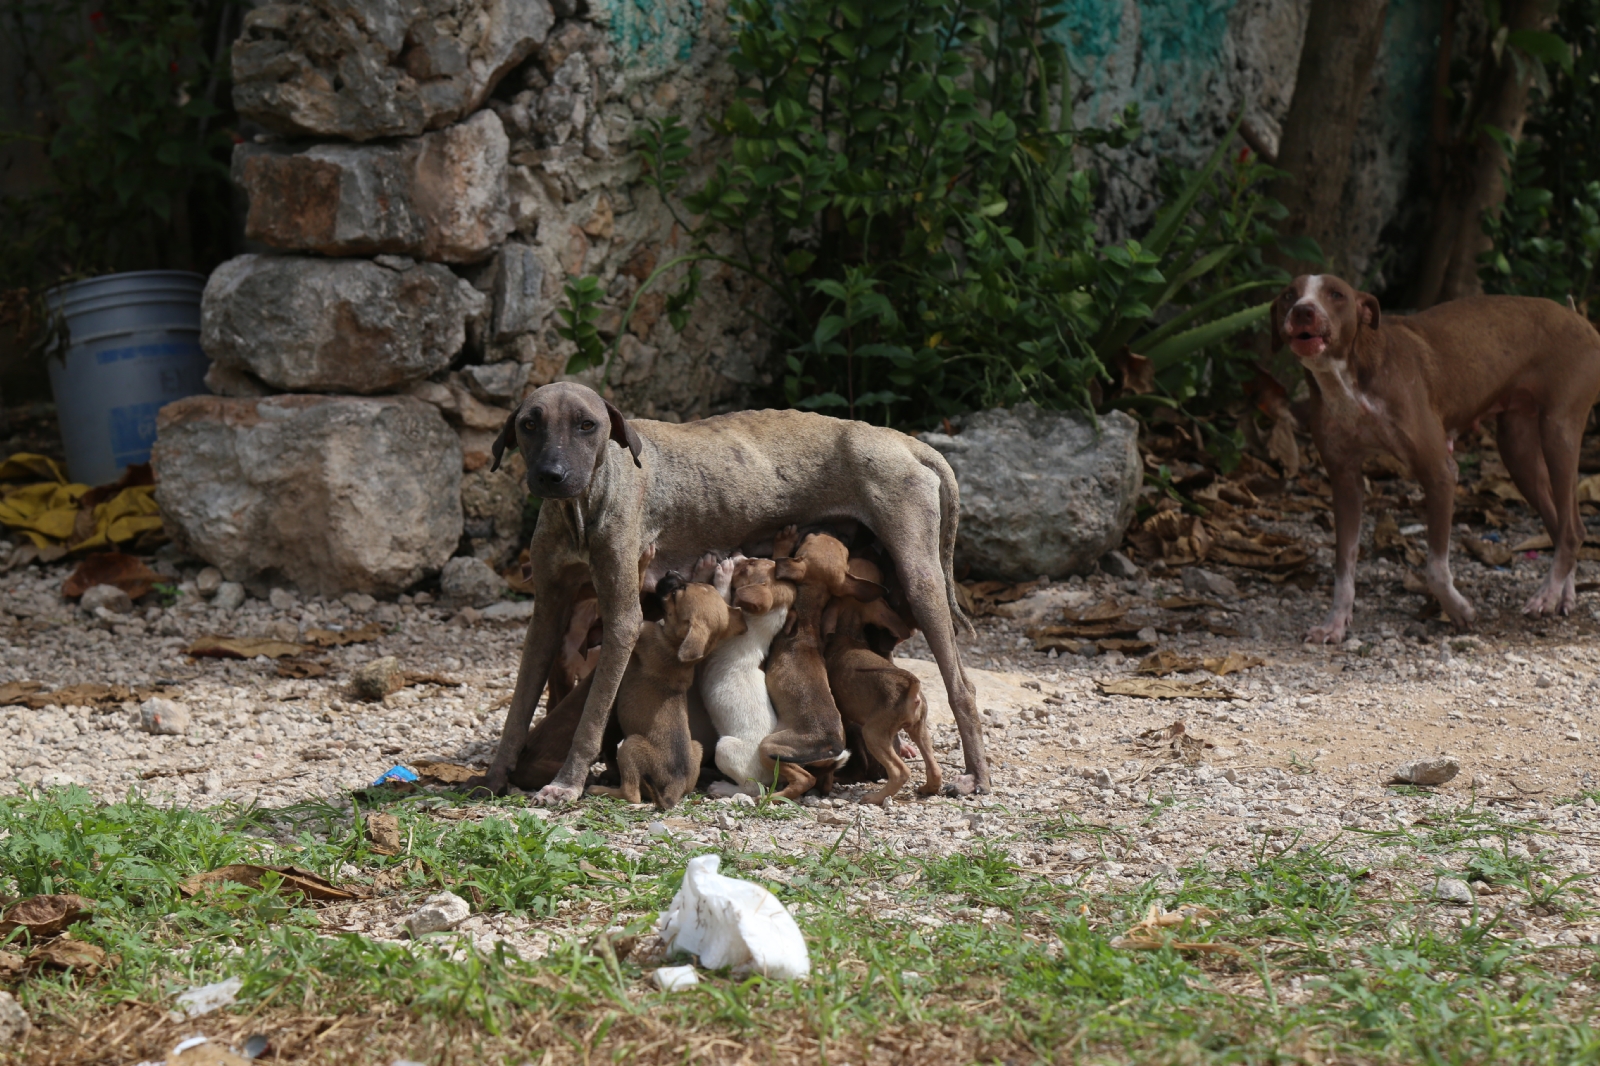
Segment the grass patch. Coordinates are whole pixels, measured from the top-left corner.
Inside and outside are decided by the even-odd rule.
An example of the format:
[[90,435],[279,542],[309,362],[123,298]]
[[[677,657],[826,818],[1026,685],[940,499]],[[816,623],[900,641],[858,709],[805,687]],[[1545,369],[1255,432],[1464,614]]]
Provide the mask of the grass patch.
[[[1592,947],[1535,948],[1508,914],[1552,905],[1587,914],[1588,901],[1518,844],[1543,829],[1464,808],[1407,828],[1348,835],[1333,843],[1258,849],[1226,866],[1214,855],[1168,881],[1090,891],[1085,877],[1030,877],[990,842],[949,857],[908,855],[876,844],[853,828],[803,855],[721,847],[724,872],[767,883],[796,915],[812,949],[814,976],[801,984],[710,973],[694,991],[658,994],[637,961],[590,950],[592,932],[612,925],[644,933],[677,889],[686,858],[706,846],[634,833],[657,815],[600,802],[557,820],[503,801],[464,809],[459,799],[413,795],[360,804],[310,803],[283,808],[163,809],[135,797],[108,805],[75,788],[0,799],[0,890],[11,896],[73,891],[99,902],[94,915],[71,932],[122,958],[97,979],[37,974],[15,989],[38,1025],[27,1046],[0,1053],[0,1062],[60,1063],[155,1060],[190,1031],[239,1040],[258,1031],[272,1040],[268,1061],[385,1063],[400,1055],[431,1062],[736,1061],[748,1052],[765,1062],[1130,1062],[1571,1063],[1600,1061],[1600,1037],[1588,1022],[1599,970]],[[503,950],[467,951],[449,934],[398,944],[338,930],[348,914],[242,885],[188,899],[177,888],[184,877],[231,862],[292,863],[340,881],[356,870],[394,895],[360,906],[404,909],[444,886],[474,901],[474,912],[519,915],[550,936],[550,954],[531,963]],[[1213,915],[1181,929],[1183,941],[1228,945],[1234,953],[1120,949],[1113,942],[1154,906]],[[230,976],[244,979],[237,1006],[197,1021],[165,1021],[176,991]],[[1440,907],[1420,886],[1433,869],[1499,883],[1506,891],[1472,909]],[[360,823],[376,806],[398,815],[405,848],[395,857],[372,853]],[[1069,820],[1050,824],[1056,836],[1093,842],[1106,831]],[[727,808],[694,802],[675,812],[691,819]],[[790,818],[793,812],[774,806],[743,818]]]

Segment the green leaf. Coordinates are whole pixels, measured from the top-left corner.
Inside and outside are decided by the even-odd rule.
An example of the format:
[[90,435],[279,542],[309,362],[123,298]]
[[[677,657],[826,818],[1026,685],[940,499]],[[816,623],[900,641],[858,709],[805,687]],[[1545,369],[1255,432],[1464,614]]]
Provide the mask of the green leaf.
[[1151,360],[1157,372],[1163,371],[1185,357],[1235,334],[1255,323],[1265,319],[1273,303],[1269,301],[1240,311],[1173,336],[1141,353]]
[[1570,77],[1573,71],[1573,54],[1571,46],[1556,33],[1536,30],[1514,30],[1507,35],[1506,41],[1510,46],[1543,63],[1555,63]]

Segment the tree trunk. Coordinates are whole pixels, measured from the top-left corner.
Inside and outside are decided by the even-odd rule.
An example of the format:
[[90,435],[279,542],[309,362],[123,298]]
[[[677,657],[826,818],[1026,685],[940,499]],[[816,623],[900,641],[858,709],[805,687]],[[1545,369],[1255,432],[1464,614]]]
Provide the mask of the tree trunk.
[[[1484,129],[1489,126],[1507,133],[1513,142],[1520,140],[1526,116],[1535,61],[1516,58],[1510,45],[1502,45],[1497,59],[1491,46],[1486,44],[1458,141],[1435,151],[1443,161],[1441,181],[1437,187],[1429,244],[1419,275],[1413,303],[1418,309],[1481,292],[1478,256],[1492,245],[1481,224],[1486,212],[1497,212],[1505,196],[1504,173],[1507,162],[1501,146]],[[1545,29],[1555,14],[1553,0],[1505,0],[1503,25],[1511,31]]]
[[[1332,272],[1342,267],[1348,229],[1339,209],[1351,161],[1351,151],[1362,105],[1368,93],[1372,68],[1378,53],[1388,0],[1312,0],[1291,104],[1285,120],[1276,165],[1289,175],[1274,182],[1270,193],[1289,210],[1279,229],[1284,236],[1309,236],[1320,244]],[[1278,255],[1275,260],[1295,274],[1317,269],[1316,264]]]

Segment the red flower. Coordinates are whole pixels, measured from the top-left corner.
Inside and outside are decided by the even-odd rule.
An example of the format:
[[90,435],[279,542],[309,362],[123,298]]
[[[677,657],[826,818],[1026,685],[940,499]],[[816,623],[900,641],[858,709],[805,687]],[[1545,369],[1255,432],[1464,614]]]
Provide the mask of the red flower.
[[175,61],[169,62],[169,72],[175,74],[179,72],[179,64]]
[[91,22],[97,29],[102,27],[105,20],[105,16],[103,12],[99,11],[90,12],[89,18]]
[[1236,161],[1240,164],[1244,164],[1248,162],[1251,154],[1249,147],[1241,148]]

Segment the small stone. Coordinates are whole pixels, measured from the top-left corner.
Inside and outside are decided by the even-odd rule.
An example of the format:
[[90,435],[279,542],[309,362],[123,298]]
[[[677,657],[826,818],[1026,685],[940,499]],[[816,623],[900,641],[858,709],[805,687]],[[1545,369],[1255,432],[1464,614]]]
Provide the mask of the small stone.
[[458,925],[470,915],[470,907],[464,899],[450,892],[442,892],[429,897],[420,908],[405,919],[403,924],[413,939],[430,933],[448,930]]
[[201,784],[201,792],[210,795],[215,795],[221,792],[223,786],[222,775],[215,770],[204,773]]
[[730,802],[736,806],[745,806],[753,808],[757,805],[755,798],[745,793],[739,792],[730,797]]
[[404,677],[397,658],[393,656],[384,656],[361,665],[352,671],[350,684],[353,694],[361,699],[378,701],[404,686]]
[[46,789],[57,788],[64,788],[82,783],[73,775],[63,771],[55,771],[44,774],[39,781],[39,786]]
[[140,705],[140,728],[145,732],[156,735],[181,735],[187,732],[191,718],[189,709],[183,704],[160,697],[151,697]]
[[526,622],[532,618],[534,611],[534,603],[531,599],[520,601],[503,601],[492,604],[482,611],[482,619],[491,622]]
[[665,839],[670,839],[673,835],[672,830],[663,821],[650,821],[647,826],[647,831],[650,836]]
[[1084,775],[1097,789],[1109,789],[1113,787],[1113,777],[1107,769],[1102,768],[1094,770],[1085,770]]
[[440,587],[443,603],[452,606],[468,606],[481,609],[501,599],[508,587],[506,581],[482,560],[469,556],[456,556],[445,563],[440,576]]
[[1539,675],[1536,681],[1536,687],[1543,689],[1552,688],[1556,683],[1556,679],[1551,675],[1547,673]]
[[274,610],[285,611],[290,610],[298,605],[298,599],[293,593],[281,588],[272,588],[269,594],[269,602]]
[[133,607],[131,599],[125,591],[112,585],[101,584],[91,587],[82,594],[80,605],[84,611],[94,615],[98,609],[103,609],[112,613],[122,615],[131,614]]
[[1574,742],[1582,741],[1582,736],[1580,731],[1576,729],[1571,729],[1564,733],[1564,739]]
[[1141,574],[1140,569],[1129,557],[1119,550],[1108,551],[1100,560],[1099,565],[1102,571],[1116,578],[1123,579],[1135,579]]
[[1396,769],[1387,784],[1405,784],[1427,786],[1441,785],[1453,779],[1460,771],[1459,761],[1453,757],[1444,756],[1433,758],[1416,760],[1402,765]]
[[1434,892],[1434,898],[1439,901],[1453,904],[1470,905],[1474,902],[1473,894],[1468,884],[1463,880],[1452,878],[1440,878],[1436,884]]
[[237,582],[226,581],[221,583],[217,589],[212,601],[214,607],[227,612],[233,612],[243,605],[246,597],[245,590],[242,584]]
[[202,569],[195,578],[195,588],[198,593],[204,596],[211,596],[217,592],[223,581],[223,576],[217,568],[208,566]]
[[353,612],[364,614],[371,611],[377,604],[377,600],[368,594],[357,592],[352,592],[343,596],[341,602]]
[[1225,602],[1231,599],[1236,599],[1242,594],[1234,582],[1224,576],[1196,567],[1189,567],[1184,569],[1182,577],[1184,590],[1192,594],[1217,598]]
[[0,991],[0,1050],[8,1049],[19,1043],[31,1030],[31,1020],[25,1011],[10,992]]

